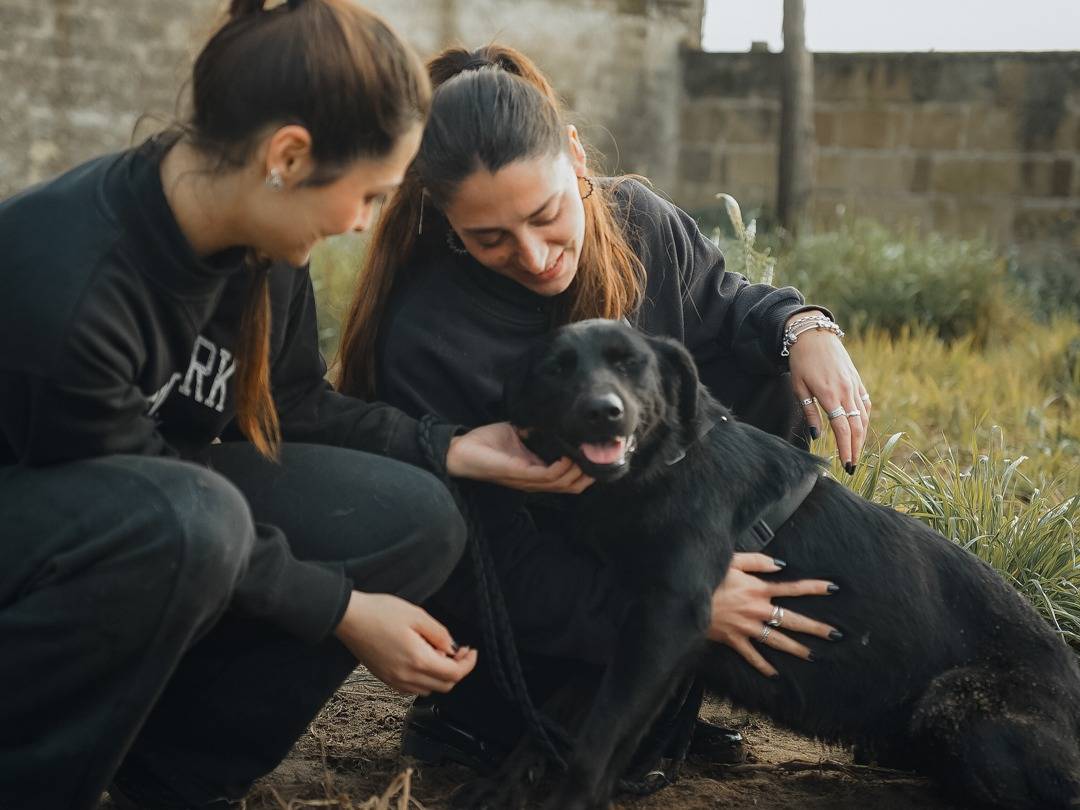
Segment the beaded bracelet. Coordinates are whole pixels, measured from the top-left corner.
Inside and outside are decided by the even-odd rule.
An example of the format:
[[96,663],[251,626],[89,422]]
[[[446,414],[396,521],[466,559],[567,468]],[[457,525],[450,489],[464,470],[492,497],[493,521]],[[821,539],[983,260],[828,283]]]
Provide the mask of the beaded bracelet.
[[788,357],[790,353],[790,348],[795,345],[800,335],[810,330],[824,330],[830,332],[841,339],[845,334],[838,324],[826,316],[819,314],[814,314],[797,318],[788,325],[784,332],[782,349],[780,353],[782,357]]

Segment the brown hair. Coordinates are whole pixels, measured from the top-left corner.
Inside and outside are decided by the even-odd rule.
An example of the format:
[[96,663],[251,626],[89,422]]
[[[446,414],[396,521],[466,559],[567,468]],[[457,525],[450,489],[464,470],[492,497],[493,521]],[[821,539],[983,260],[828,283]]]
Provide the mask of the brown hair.
[[[446,221],[436,208],[451,199],[461,181],[480,167],[494,173],[512,161],[560,153],[568,147],[561,103],[548,81],[528,58],[510,47],[491,45],[472,52],[459,48],[447,49],[427,63],[435,94],[420,150],[403,183],[380,217],[344,326],[337,361],[337,387],[347,394],[369,397],[374,394],[374,356],[379,324],[399,269],[421,248],[445,251]],[[631,313],[643,298],[644,268],[629,244],[612,195],[613,186],[592,180],[594,192],[584,200],[585,234],[578,270],[562,301],[559,317],[565,322],[594,317],[617,318]],[[423,194],[429,196],[434,205],[422,205]]]
[[[430,85],[422,63],[382,19],[347,0],[291,0],[271,9],[264,9],[265,0],[231,0],[226,20],[198,55],[193,70],[190,117],[180,128],[182,135],[220,170],[243,166],[268,128],[298,123],[310,132],[315,170],[306,185],[323,185],[334,181],[359,157],[381,158],[392,151],[398,138],[426,118],[430,102]],[[237,422],[242,431],[264,456],[276,457],[281,432],[270,388],[268,264],[253,258],[251,281],[242,319],[238,353]]]

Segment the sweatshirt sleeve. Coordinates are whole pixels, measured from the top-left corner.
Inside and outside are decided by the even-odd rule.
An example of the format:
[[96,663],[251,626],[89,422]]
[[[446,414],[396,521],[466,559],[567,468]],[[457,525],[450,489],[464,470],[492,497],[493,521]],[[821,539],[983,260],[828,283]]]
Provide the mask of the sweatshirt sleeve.
[[[336,392],[325,379],[326,365],[319,350],[314,294],[309,272],[299,272],[272,364],[272,387],[285,440],[338,446],[379,454],[425,468],[430,467],[419,440],[418,422],[398,409],[382,403],[370,403]],[[445,461],[451,439],[458,430],[457,426],[438,422],[433,426],[431,437],[436,457],[441,460],[440,474],[445,472]]]
[[692,217],[636,181],[627,181],[628,214],[647,276],[647,300],[641,312],[644,327],[679,337],[699,361],[727,355],[747,374],[774,375],[787,371],[786,359],[780,356],[784,326],[793,314],[818,307],[807,306],[797,289],[750,283],[743,275],[727,271],[722,251],[700,231]]

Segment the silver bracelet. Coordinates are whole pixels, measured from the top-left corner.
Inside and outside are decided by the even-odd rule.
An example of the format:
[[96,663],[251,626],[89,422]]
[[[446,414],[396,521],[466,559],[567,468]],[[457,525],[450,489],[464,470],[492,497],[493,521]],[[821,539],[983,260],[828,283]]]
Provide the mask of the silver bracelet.
[[838,324],[826,316],[819,314],[813,314],[797,318],[788,325],[784,332],[781,357],[788,357],[790,353],[790,348],[795,345],[800,335],[806,332],[814,330],[826,330],[841,339],[845,334]]

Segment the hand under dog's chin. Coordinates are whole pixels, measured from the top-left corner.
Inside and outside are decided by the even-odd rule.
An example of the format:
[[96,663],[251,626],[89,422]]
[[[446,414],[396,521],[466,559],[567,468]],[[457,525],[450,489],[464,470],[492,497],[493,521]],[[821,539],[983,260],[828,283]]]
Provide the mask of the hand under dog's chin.
[[[546,463],[550,464],[564,457],[568,457],[578,465],[585,474],[600,482],[608,482],[616,480],[627,474],[631,468],[632,456],[636,448],[636,439],[632,436],[603,443],[572,442],[547,431],[534,429],[522,430],[524,444]],[[587,453],[594,455],[598,460],[590,459]],[[610,461],[599,461],[610,457]],[[601,443],[607,447],[597,447]]]

